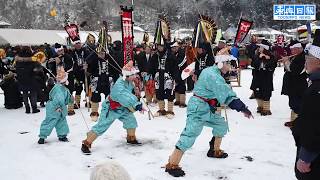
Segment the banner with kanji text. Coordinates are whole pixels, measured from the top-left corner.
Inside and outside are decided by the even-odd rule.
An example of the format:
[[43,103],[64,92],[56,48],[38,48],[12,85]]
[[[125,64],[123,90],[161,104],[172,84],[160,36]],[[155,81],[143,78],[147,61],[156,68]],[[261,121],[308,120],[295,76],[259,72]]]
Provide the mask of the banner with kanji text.
[[131,8],[128,9],[127,7],[121,7],[122,12],[121,13],[121,19],[122,37],[123,49],[124,65],[130,61],[133,61],[133,37],[134,39],[133,32],[133,26],[132,15],[133,9]]
[[234,42],[234,44],[240,44],[245,38],[251,28],[253,24],[253,22],[252,21],[248,21],[241,18],[238,25],[238,28]]

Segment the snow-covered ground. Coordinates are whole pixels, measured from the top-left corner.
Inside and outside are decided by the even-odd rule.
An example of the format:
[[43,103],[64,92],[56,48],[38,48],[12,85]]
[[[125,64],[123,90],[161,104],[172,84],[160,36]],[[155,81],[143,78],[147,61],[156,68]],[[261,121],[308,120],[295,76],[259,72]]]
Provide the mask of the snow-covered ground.
[[[80,150],[81,142],[86,136],[87,129],[86,122],[90,127],[96,124],[90,121],[88,111],[82,106],[81,111],[84,115],[86,124],[81,116],[80,110],[76,110],[76,115],[67,117],[70,129],[69,143],[58,142],[55,130],[48,139],[45,145],[37,145],[39,127],[45,115],[44,107],[39,114],[24,114],[24,107],[17,110],[6,110],[3,105],[4,97],[0,94],[0,180],[89,180],[90,173],[93,167],[98,163],[112,159],[120,163],[127,169],[134,180],[165,180],[173,178],[164,172],[163,166],[167,163],[168,158],[185,125],[186,109],[175,107],[176,117],[171,120],[159,118],[149,121],[147,115],[136,113],[139,126],[137,130],[137,137],[145,145],[136,147],[126,145],[126,133],[120,121],[115,121],[108,131],[95,141],[92,148],[92,155],[88,156],[82,154]],[[211,138],[211,128],[205,128],[192,148],[186,152],[182,160],[181,165],[186,172],[186,176],[179,179],[196,180],[211,180],[215,179],[230,180],[290,180],[295,179],[293,170],[295,155],[295,149],[294,142],[289,129],[283,126],[284,122],[288,120],[290,114],[287,97],[280,94],[282,84],[283,68],[277,68],[274,78],[274,84],[275,90],[271,99],[272,116],[262,117],[256,113],[256,101],[247,99],[251,93],[249,89],[251,81],[251,70],[242,70],[242,87],[234,88],[238,95],[249,107],[254,114],[255,119],[251,120],[244,118],[241,113],[227,109],[230,129],[229,134],[223,139],[222,148],[229,153],[228,159],[213,159],[207,158],[208,143]],[[248,161],[246,157],[252,157],[254,161]],[[158,108],[152,107],[154,113]]]

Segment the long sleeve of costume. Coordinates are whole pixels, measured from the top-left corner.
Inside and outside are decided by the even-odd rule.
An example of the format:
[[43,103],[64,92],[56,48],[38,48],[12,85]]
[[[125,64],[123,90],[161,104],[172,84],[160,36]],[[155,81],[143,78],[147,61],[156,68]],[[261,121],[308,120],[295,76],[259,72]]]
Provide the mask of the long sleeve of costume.
[[305,59],[304,55],[299,55],[295,58],[297,59],[294,59],[290,65],[290,69],[292,74],[296,75],[300,75],[304,68],[305,64]]
[[150,64],[150,68],[148,73],[149,73],[154,77],[156,73],[158,65],[158,56],[159,55],[155,54],[151,57],[150,62],[151,60]]
[[123,106],[127,108],[131,108],[135,109],[137,105],[141,104],[138,100],[136,96],[132,93],[133,87],[133,85],[127,81],[122,80],[121,76],[114,85],[111,91],[111,93],[110,95],[112,99],[113,100],[119,103]]
[[173,79],[176,81],[179,79],[177,79],[178,75],[178,68],[179,70],[178,66],[178,62],[177,58],[173,55],[171,55],[169,60],[170,62],[170,68],[169,66],[170,70],[170,74],[171,74]]
[[306,162],[309,163],[310,163],[317,158],[320,153],[318,152],[311,152],[306,149],[307,148],[301,147],[299,153],[299,159],[301,159]]
[[252,60],[251,65],[253,67],[256,69],[259,69],[260,67],[261,62],[258,55],[255,55]]
[[69,55],[65,54],[64,56],[64,60],[63,64],[64,64],[65,71],[67,71],[73,68],[74,64],[72,57]]
[[265,68],[270,71],[274,71],[277,66],[277,62],[274,57],[275,56],[270,56],[270,59],[266,60],[265,61]]
[[200,64],[198,60],[196,60],[195,63],[195,70],[194,74],[199,77],[199,76],[201,72],[199,69]]
[[221,75],[220,71],[216,66],[212,66],[203,70],[197,82],[199,84],[194,88],[194,93],[199,96],[208,99],[217,99],[220,104],[225,104],[229,105],[234,99],[238,99],[235,93],[231,88],[225,81],[225,80]]

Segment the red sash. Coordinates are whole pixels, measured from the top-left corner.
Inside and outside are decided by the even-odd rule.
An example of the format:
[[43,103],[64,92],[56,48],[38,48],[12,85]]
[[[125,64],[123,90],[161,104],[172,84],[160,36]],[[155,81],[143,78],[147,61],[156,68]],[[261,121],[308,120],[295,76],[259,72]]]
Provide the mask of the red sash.
[[112,110],[116,110],[117,109],[122,106],[121,105],[121,104],[117,102],[112,100],[110,96],[108,96],[108,99],[110,103],[110,107]]
[[207,99],[202,97],[195,94],[194,95],[194,96],[206,102],[211,106],[213,107],[217,107],[218,101],[215,99]]

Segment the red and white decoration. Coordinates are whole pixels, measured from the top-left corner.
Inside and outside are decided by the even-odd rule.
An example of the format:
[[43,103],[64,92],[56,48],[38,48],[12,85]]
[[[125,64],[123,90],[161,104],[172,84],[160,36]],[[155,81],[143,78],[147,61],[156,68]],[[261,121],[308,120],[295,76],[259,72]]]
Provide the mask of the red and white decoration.
[[68,35],[72,41],[73,42],[80,41],[79,30],[78,26],[75,24],[67,24],[69,25],[64,26],[64,28],[68,34]]
[[122,12],[121,13],[121,20],[122,34],[123,50],[124,64],[126,64],[131,61],[133,61],[133,37],[134,39],[133,32],[133,28],[132,13],[133,9],[131,8],[128,9],[127,7],[121,7]]
[[241,18],[238,25],[238,28],[235,39],[234,44],[240,44],[245,38],[251,28],[253,24],[253,22],[252,21],[248,21]]

